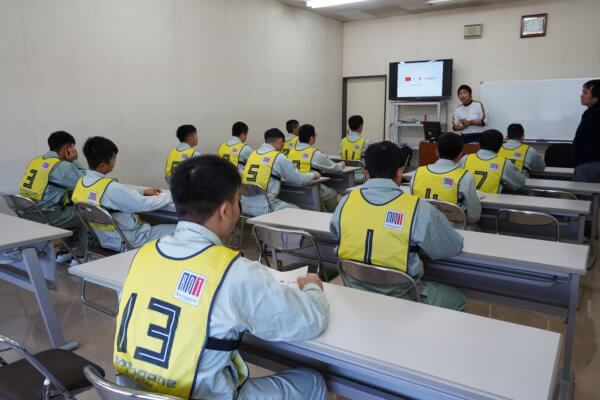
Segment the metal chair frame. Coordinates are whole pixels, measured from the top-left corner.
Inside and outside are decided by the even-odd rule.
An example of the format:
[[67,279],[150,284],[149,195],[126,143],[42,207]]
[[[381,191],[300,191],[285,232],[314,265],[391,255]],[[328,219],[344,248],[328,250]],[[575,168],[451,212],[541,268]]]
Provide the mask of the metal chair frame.
[[143,391],[129,388],[110,382],[103,378],[97,373],[96,369],[90,366],[86,366],[83,371],[85,376],[92,385],[101,399],[104,400],[128,400],[132,399],[143,400],[182,400],[181,398],[168,395],[158,394]]
[[465,211],[457,205],[452,203],[438,200],[430,199],[426,199],[428,202],[445,215],[448,220],[454,224],[458,224],[461,229],[466,229],[468,223]]
[[[41,222],[47,225],[51,225],[51,224],[48,218],[37,204],[31,198],[16,194],[1,194],[2,197],[12,211],[16,213],[19,218],[28,219],[25,215],[25,212],[29,210],[35,210],[38,215],[39,215]],[[84,256],[80,258],[76,256],[75,252],[71,248],[64,239],[60,239],[61,246],[64,246],[74,259],[76,259],[79,263],[83,263],[87,253],[87,249],[84,249]]]
[[[329,281],[324,269],[324,265],[320,251],[312,234],[302,230],[293,230],[277,228],[264,225],[258,224],[253,226],[253,233],[258,249],[260,253],[259,262],[264,258],[267,266],[271,267],[268,258],[267,250],[270,250],[274,265],[274,269],[278,270],[279,262],[277,255],[278,253],[282,254],[286,253],[299,256],[296,252],[299,250],[307,249],[312,247],[317,259],[317,272],[325,281]],[[290,248],[286,246],[278,246],[268,242],[263,235],[264,232],[268,232],[273,233],[282,237],[286,235],[296,235],[301,237],[308,242],[306,246]],[[286,242],[283,238],[282,243]]]
[[368,284],[379,285],[393,285],[407,283],[411,285],[415,301],[421,302],[421,297],[416,280],[408,274],[402,271],[389,268],[385,268],[377,266],[344,259],[338,260],[338,269],[344,285],[350,287],[346,279],[347,276]]
[[[243,209],[240,203],[241,214],[236,224],[234,231],[232,235],[232,239],[229,244],[234,248],[237,249],[241,248],[244,238],[249,239],[253,238],[244,236],[245,228],[247,220],[253,217],[243,212]],[[249,197],[258,196],[264,196],[266,202],[268,206],[268,213],[273,211],[272,205],[265,191],[259,185],[253,184],[242,184],[241,189],[241,195]]]
[[[533,211],[529,211],[509,209],[499,209],[496,214],[496,230],[497,234],[503,234],[500,227],[501,220],[503,215],[510,217],[512,215],[517,215],[526,217],[532,217],[534,216],[544,218],[549,221],[546,225],[554,225],[554,231],[557,239],[552,241],[560,241],[560,228],[559,221],[553,216],[545,213]],[[535,226],[540,224],[521,224],[510,221],[509,222],[520,225],[531,226]],[[515,236],[529,237],[524,235],[518,235],[512,234]],[[548,239],[541,239],[544,240],[550,240]]]

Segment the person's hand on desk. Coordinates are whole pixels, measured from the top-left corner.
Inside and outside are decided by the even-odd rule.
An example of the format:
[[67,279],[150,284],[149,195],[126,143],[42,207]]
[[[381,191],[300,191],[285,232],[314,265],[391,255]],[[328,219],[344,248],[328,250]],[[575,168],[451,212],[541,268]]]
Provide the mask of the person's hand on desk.
[[346,163],[343,161],[341,161],[337,163],[342,169],[346,167]]
[[297,278],[298,285],[301,290],[303,290],[304,286],[308,284],[313,283],[320,287],[322,291],[323,290],[324,290],[322,281],[321,280],[318,275],[313,273],[310,273],[306,275],[307,276]]
[[315,180],[320,179],[321,177],[321,173],[317,171],[313,171],[314,178],[312,179]]
[[157,195],[161,193],[161,189],[159,188],[145,188],[143,192],[144,196],[153,196]]

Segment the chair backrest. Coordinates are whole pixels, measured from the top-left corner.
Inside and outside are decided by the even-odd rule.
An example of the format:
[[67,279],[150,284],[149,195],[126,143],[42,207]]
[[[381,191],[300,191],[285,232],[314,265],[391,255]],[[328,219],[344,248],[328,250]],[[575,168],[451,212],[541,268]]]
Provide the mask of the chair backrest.
[[531,189],[528,194],[531,196],[539,197],[556,198],[573,200],[577,200],[577,196],[573,193],[564,191],[556,190]]
[[466,228],[467,224],[467,219],[464,210],[457,205],[447,202],[436,200],[431,199],[427,199],[427,201],[445,215],[448,220],[452,223],[462,228]]
[[416,281],[408,274],[399,270],[384,268],[376,266],[348,260],[340,259],[338,265],[340,275],[345,286],[350,286],[349,282],[347,278],[350,277],[362,282],[373,285],[410,285],[416,302],[420,302],[421,298]]
[[90,366],[86,366],[84,369],[84,373],[89,382],[91,383],[101,399],[104,400],[129,400],[133,399],[148,400],[181,400],[180,398],[161,394],[156,394],[128,388],[115,384],[104,379],[98,373],[96,369]]
[[100,207],[91,204],[83,203],[75,203],[74,208],[82,221],[90,233],[94,235],[100,244],[100,241],[91,225],[91,224],[95,224],[113,226],[120,236],[123,243],[128,250],[134,249],[134,247],[128,240],[110,213],[106,210]]
[[545,162],[547,166],[552,167],[573,168],[574,166],[572,155],[572,144],[568,143],[556,143],[550,145],[546,150],[544,156]]
[[[242,184],[240,191],[241,195],[249,197],[258,196],[263,196],[268,206],[268,212],[273,211],[272,206],[266,192],[262,188],[261,186],[254,184]],[[242,212],[243,214],[243,209]]]
[[19,217],[24,218],[24,212],[29,211],[36,210],[38,218],[36,219],[45,224],[49,224],[49,220],[34,201],[24,196],[16,194],[2,194],[1,196],[10,209],[16,213]]
[[539,212],[505,209],[501,209],[497,211],[496,220],[496,229],[498,234],[517,236],[547,240],[560,241],[560,228],[558,220],[551,215],[545,213]]

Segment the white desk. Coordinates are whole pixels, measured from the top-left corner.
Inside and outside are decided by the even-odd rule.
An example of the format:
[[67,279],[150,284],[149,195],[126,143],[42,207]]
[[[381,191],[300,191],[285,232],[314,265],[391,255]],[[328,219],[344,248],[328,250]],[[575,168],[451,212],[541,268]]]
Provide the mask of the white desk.
[[532,175],[533,178],[546,179],[571,180],[574,178],[574,168],[546,167],[544,171],[539,173],[536,173]]
[[323,176],[320,178],[309,182],[304,185],[293,185],[282,180],[280,192],[278,196],[281,200],[294,204],[302,208],[311,210],[320,211],[322,208],[322,204],[320,194],[320,185],[323,183],[329,183],[330,179],[331,178]]
[[355,186],[355,172],[359,171],[363,168],[356,166],[345,166],[341,174],[323,174],[331,179],[327,184],[330,187],[334,189],[339,193],[345,193],[347,188]]
[[[579,292],[580,276],[585,275],[589,248],[583,245],[560,242],[561,243],[540,240],[468,231],[459,231],[465,240],[462,253],[446,260],[426,261],[425,273],[427,278],[466,289],[471,295],[498,303],[501,302],[531,310],[559,315],[567,320],[567,333],[565,343],[565,354],[561,379],[561,399],[570,398],[574,379],[571,369],[572,350],[575,327],[575,316]],[[313,212],[305,210],[287,209],[250,219],[249,223],[267,225],[284,228],[305,230],[315,235],[323,261],[330,265],[337,263],[336,242],[329,229],[331,214]],[[295,262],[303,260],[302,256],[290,260]],[[308,253],[304,259],[312,258]]]
[[57,319],[56,312],[48,291],[47,281],[54,283],[56,266],[53,240],[63,239],[73,235],[70,231],[0,213],[0,252],[13,249],[21,255],[22,260],[2,260],[3,267],[0,271],[0,279],[1,279],[34,293],[52,347],[71,350],[76,348],[80,345],[75,341],[65,342],[61,322]]
[[[331,389],[342,396],[362,399],[411,397],[421,399],[551,399],[554,390],[561,343],[559,334],[481,317],[333,285],[325,284],[325,291],[330,303],[330,320],[326,330],[319,338],[304,342],[268,342],[246,335],[241,350],[247,361],[275,370],[303,366],[319,370],[326,378]],[[134,251],[71,268],[70,272],[91,282],[121,291]]]

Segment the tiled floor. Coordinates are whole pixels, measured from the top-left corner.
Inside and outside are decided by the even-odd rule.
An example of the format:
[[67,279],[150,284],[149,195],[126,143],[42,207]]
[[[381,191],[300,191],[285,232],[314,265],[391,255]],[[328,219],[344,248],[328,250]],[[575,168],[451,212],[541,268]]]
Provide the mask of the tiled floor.
[[[79,300],[80,280],[66,273],[66,268],[59,267],[59,278],[56,292],[52,294],[59,316],[63,323],[66,337],[80,342],[79,354],[99,364],[113,377],[111,361],[115,324],[114,319],[83,306]],[[598,353],[598,345],[600,341],[600,261],[597,260],[594,267],[582,281],[582,295],[577,318],[575,348],[573,365],[577,378],[575,393],[575,400],[600,399],[600,357]],[[48,348],[49,344],[33,295],[29,292],[0,281],[0,333],[11,337],[24,344],[34,352]],[[469,312],[476,314],[564,333],[564,325],[560,318],[477,301],[470,301]],[[108,305],[113,299],[113,294],[103,289],[92,289],[89,295]],[[255,256],[255,252],[250,241],[244,254],[251,258]],[[85,400],[98,399],[94,393],[89,392],[77,397]],[[1,355],[9,360],[13,359],[9,352],[5,352]],[[264,374],[265,370],[253,369],[254,374]]]

